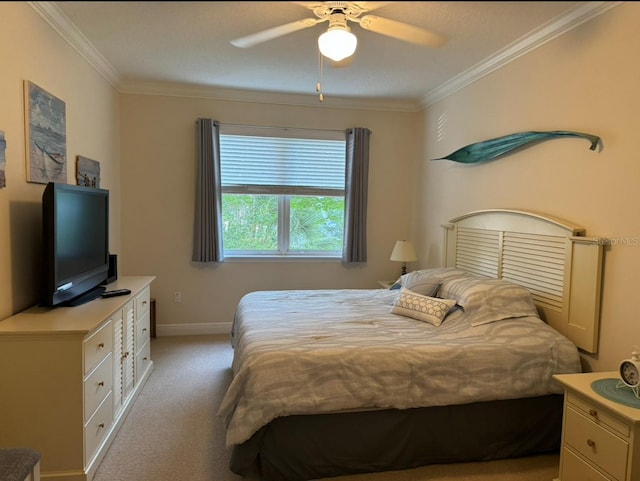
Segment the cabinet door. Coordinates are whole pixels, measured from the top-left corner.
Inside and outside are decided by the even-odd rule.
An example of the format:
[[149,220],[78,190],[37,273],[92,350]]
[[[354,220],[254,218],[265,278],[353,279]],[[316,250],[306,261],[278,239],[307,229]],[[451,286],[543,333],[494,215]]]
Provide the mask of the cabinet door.
[[130,301],[115,315],[114,324],[114,411],[117,416],[124,405],[133,389],[135,377],[135,363],[134,340],[135,325],[134,320],[134,302]]
[[121,409],[124,401],[123,394],[123,361],[122,361],[125,349],[124,342],[124,322],[123,311],[122,309],[113,314],[112,321],[113,321],[114,335],[113,337],[114,341],[113,349],[114,357],[114,366],[113,364],[114,371],[113,394],[114,413],[116,417]]
[[134,302],[132,301],[125,306],[124,319],[124,336],[125,352],[123,358],[123,387],[125,400],[132,390],[135,382],[135,343],[134,345],[135,327]]

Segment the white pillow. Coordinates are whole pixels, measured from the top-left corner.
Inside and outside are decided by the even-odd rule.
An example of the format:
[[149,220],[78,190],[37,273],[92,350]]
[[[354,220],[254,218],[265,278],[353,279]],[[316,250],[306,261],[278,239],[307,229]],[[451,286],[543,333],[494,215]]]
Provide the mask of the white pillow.
[[391,313],[413,318],[422,321],[430,323],[435,326],[439,326],[451,308],[456,304],[455,300],[435,298],[418,294],[408,289],[403,287],[391,307]]
[[441,283],[448,279],[463,277],[467,277],[473,275],[462,270],[451,267],[439,267],[437,268],[432,268],[416,270],[401,276],[391,288],[396,288],[405,287],[419,294],[427,296],[435,296]]
[[436,293],[441,283],[440,279],[429,272],[424,270],[418,270],[402,275],[399,281],[401,287],[411,290],[412,292],[426,296],[434,296]]
[[531,294],[526,288],[504,279],[496,279],[478,276],[444,280],[437,295],[455,300],[463,309],[471,325],[476,326],[506,319],[520,317],[538,317],[538,312]]

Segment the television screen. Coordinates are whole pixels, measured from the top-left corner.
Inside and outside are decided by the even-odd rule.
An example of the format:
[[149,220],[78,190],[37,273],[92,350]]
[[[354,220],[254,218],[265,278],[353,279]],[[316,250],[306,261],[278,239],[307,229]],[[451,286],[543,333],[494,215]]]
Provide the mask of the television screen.
[[109,194],[108,190],[50,182],[45,188],[43,196],[43,210],[44,280],[42,304],[48,306],[81,304],[99,296],[105,288],[100,286],[106,279],[109,266],[109,248],[108,244],[109,226]]

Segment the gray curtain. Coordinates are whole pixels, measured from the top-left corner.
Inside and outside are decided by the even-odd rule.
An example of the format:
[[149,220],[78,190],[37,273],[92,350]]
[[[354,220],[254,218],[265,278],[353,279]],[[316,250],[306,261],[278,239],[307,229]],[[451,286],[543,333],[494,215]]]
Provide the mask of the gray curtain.
[[345,222],[344,247],[342,260],[347,263],[366,262],[367,258],[367,240],[366,236],[367,220],[368,175],[369,165],[369,144],[371,132],[365,128],[354,128],[346,130],[345,209]]
[[222,240],[221,180],[219,132],[219,122],[208,119],[199,118],[197,122],[196,197],[192,261],[208,263],[215,262],[222,262],[224,258]]

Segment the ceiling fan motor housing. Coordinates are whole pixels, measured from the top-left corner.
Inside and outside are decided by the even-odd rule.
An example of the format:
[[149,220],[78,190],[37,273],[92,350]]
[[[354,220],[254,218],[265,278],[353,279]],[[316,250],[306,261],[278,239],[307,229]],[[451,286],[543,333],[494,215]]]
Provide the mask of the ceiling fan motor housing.
[[313,8],[314,13],[320,20],[329,20],[331,26],[335,14],[341,14],[344,18],[343,22],[345,26],[347,21],[353,21],[361,15],[366,10],[352,2],[324,2],[324,3]]

